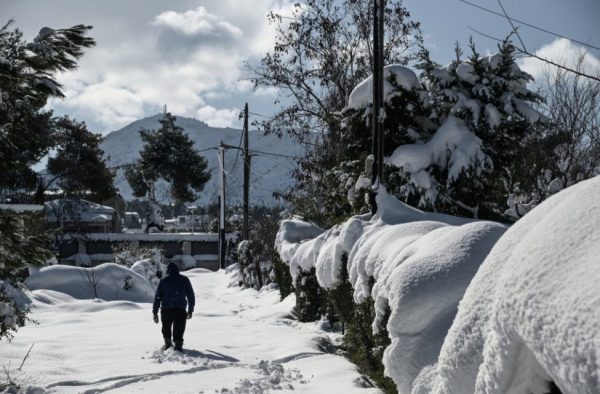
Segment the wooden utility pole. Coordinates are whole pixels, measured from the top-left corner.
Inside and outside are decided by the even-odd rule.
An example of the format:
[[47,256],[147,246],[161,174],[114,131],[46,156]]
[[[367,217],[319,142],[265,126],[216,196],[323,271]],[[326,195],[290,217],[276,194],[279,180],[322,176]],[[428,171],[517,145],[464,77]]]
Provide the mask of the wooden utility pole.
[[[244,145],[244,171],[243,194],[243,219],[242,240],[249,240],[249,183],[250,179],[251,157],[249,153],[249,146],[248,103],[246,103],[244,109],[243,139]],[[255,269],[259,287],[262,288],[263,284],[263,278],[259,259],[254,259],[252,255],[247,257],[254,260]]]
[[225,235],[225,180],[224,157],[225,147],[222,141],[221,142],[218,153],[219,157],[220,176],[219,187],[220,191],[219,204],[219,249],[218,247],[219,255],[219,265],[221,269],[226,268],[226,258]]
[[250,169],[249,139],[248,116],[248,103],[246,103],[244,110],[243,138],[244,146],[244,161],[243,184],[243,219],[242,240],[249,240],[249,191]]
[[383,170],[383,142],[382,123],[380,119],[380,113],[383,102],[383,65],[384,61],[383,50],[383,30],[384,0],[373,0],[373,66],[372,85],[373,89],[371,125],[372,127],[372,155],[373,159],[372,166],[372,182],[373,190],[369,197],[371,208],[371,214],[377,213],[376,194],[376,188],[381,181]]
[[377,31],[379,47],[379,60],[378,64],[379,68],[378,91],[379,96],[378,100],[379,104],[379,111],[377,119],[378,143],[378,173],[379,183],[383,183],[383,166],[384,162],[383,153],[384,140],[383,125],[384,118],[382,116],[381,110],[384,105],[384,58],[384,18],[385,0],[379,0],[378,13],[378,29]]

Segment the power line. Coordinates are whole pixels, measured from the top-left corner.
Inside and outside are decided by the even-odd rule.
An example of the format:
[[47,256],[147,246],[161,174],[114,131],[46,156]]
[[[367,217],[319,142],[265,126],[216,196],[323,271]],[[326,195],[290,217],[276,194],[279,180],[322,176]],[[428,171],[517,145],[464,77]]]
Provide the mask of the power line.
[[[133,163],[128,163],[111,166],[108,166],[105,168],[109,169],[118,170],[124,168],[132,167],[138,164],[137,163],[137,162]],[[199,150],[194,149],[194,152],[198,153],[205,152],[205,151],[217,149],[219,147],[211,147],[207,148]]]
[[237,150],[236,155],[233,166],[231,168],[228,172],[232,172],[234,169],[237,163],[239,155],[241,148],[242,143],[244,135],[244,132],[242,132],[241,136],[240,134],[240,139]]
[[275,119],[274,118],[274,117],[269,116],[253,112],[248,112],[249,114],[265,118],[271,120]]
[[[570,72],[580,76],[594,80],[600,82],[600,78],[580,72],[580,71],[573,69],[557,63],[551,60],[541,57],[536,54],[520,48],[513,46],[515,50],[521,53],[526,55],[537,59],[552,65]],[[475,29],[470,26],[467,27],[474,32],[483,36],[497,41],[502,42],[503,40],[481,32]]]
[[250,149],[249,152],[260,155],[264,155],[271,156],[288,158],[300,160],[303,159],[300,157],[288,155],[266,152],[255,150]]
[[502,4],[501,0],[497,0],[506,18],[511,26],[513,30],[517,36],[524,50],[526,50],[526,47],[521,37],[509,16],[504,7]]
[[483,10],[487,12],[518,23],[560,38],[564,38],[584,46],[595,49],[600,51],[600,47],[595,46],[591,44],[586,43],[548,30],[528,23],[502,14],[484,7],[471,2],[467,0],[457,0],[466,4],[479,9]]

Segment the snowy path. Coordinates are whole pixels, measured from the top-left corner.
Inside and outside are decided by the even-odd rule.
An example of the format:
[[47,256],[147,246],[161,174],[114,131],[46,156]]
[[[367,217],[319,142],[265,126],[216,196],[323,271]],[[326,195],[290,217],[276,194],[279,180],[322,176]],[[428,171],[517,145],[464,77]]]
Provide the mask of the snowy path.
[[[126,393],[139,392],[162,393],[261,393],[275,390],[308,393],[380,393],[378,389],[361,387],[364,383],[355,367],[342,357],[324,352],[329,335],[316,330],[313,324],[300,324],[287,318],[293,301],[278,302],[278,291],[259,292],[227,286],[232,279],[222,271],[216,273],[196,271],[188,274],[196,290],[197,306],[193,319],[188,321],[183,355],[170,351],[159,351],[162,340],[159,326],[152,322],[150,304],[121,301],[76,300],[61,293],[44,290],[34,291],[36,300],[31,315],[39,324],[30,324],[19,331],[11,343],[0,342],[0,365],[10,369],[11,377],[21,384],[43,388],[40,392],[63,393]],[[22,370],[16,370],[33,342],[34,347]]]

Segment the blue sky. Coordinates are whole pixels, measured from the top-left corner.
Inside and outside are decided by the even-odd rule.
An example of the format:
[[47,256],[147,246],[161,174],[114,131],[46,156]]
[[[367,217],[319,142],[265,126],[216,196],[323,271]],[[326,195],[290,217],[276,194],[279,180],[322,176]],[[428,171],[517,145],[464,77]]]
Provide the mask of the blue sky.
[[[427,36],[427,42],[432,45],[430,54],[442,62],[449,61],[453,57],[452,48],[456,41],[466,46],[469,36],[473,36],[481,53],[496,48],[494,41],[480,36],[468,29],[468,26],[495,37],[504,37],[512,30],[507,20],[456,0],[405,0],[405,4],[414,19],[422,22],[422,29]],[[502,0],[502,4],[510,16],[536,26],[600,47],[600,0]],[[556,37],[522,25],[519,30],[528,50],[535,50],[552,42]],[[471,0],[469,1],[486,8],[501,12],[498,0]],[[600,57],[600,52],[592,51],[596,57]]]
[[[246,59],[256,60],[272,46],[273,28],[267,24],[266,14],[271,9],[285,10],[290,8],[290,0],[122,0],[84,1],[78,0],[1,0],[0,13],[7,19],[12,17],[30,40],[43,25],[58,28],[81,23],[94,25],[93,35],[98,44],[84,56],[77,71],[65,74],[61,77],[68,98],[50,103],[58,114],[66,113],[86,122],[91,130],[105,134],[122,127],[134,120],[160,112],[165,103],[174,114],[195,117],[214,126],[242,127],[238,115],[245,102],[250,102],[251,111],[266,114],[273,113],[274,90],[253,91],[249,82],[243,80],[242,62]],[[480,53],[493,52],[497,44],[468,30],[468,25],[493,36],[504,37],[511,30],[506,20],[455,0],[404,0],[414,20],[421,21],[426,42],[435,61],[445,63],[452,59],[454,43],[458,41],[465,49],[469,36],[473,35]],[[512,17],[600,47],[600,0],[503,0],[503,5]],[[520,30],[528,50],[539,50],[541,55],[570,62],[574,58],[577,48],[574,44],[523,26]],[[523,59],[523,67],[538,78],[541,74],[541,63]],[[500,11],[497,0],[470,0],[484,7]],[[600,67],[600,51],[590,50],[590,68]]]

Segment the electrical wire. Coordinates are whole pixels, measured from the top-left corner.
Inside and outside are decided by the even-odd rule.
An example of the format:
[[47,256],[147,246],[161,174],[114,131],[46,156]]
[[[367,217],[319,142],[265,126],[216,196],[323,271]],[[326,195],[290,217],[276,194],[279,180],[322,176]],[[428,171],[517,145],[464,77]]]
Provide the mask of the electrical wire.
[[600,51],[600,47],[577,40],[548,30],[528,23],[502,14],[466,0],[457,0],[466,4],[479,9],[483,10],[487,12],[518,23],[560,38],[564,38],[579,44],[586,47],[595,49]]
[[244,135],[244,131],[243,131],[240,137],[240,139],[237,150],[236,155],[233,166],[231,168],[228,172],[232,172],[234,169],[237,163],[239,156],[239,155],[241,148],[242,142]]
[[[600,82],[600,78],[580,72],[580,71],[567,67],[545,58],[543,58],[534,53],[529,52],[524,49],[519,48],[515,46],[515,50],[521,53],[526,55],[537,59],[557,67],[580,76]],[[475,29],[470,26],[466,26],[471,30],[476,33],[488,38],[495,40],[501,43],[503,40],[481,32]]]
[[288,158],[300,160],[302,159],[301,157],[288,155],[274,153],[261,151],[255,150],[251,150],[250,148],[249,152],[254,154],[255,155],[262,155],[278,157]]

